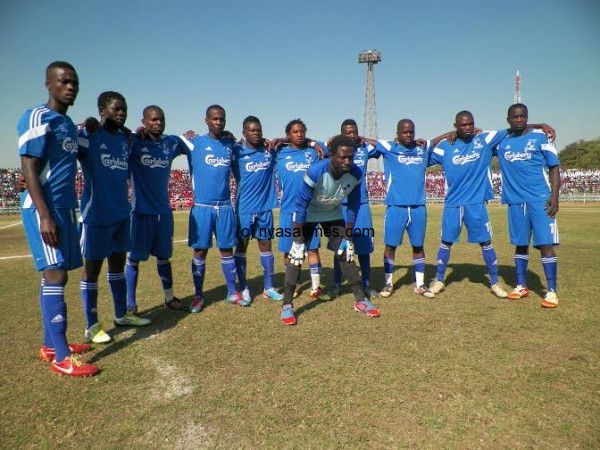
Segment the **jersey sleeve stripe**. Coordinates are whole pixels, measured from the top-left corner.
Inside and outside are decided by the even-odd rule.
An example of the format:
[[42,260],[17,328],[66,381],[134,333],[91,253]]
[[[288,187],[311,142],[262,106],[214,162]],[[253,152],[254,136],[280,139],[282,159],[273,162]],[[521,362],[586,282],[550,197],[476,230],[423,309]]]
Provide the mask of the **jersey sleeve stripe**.
[[46,134],[50,128],[48,123],[44,125],[40,125],[30,129],[18,138],[19,148],[23,147],[28,141],[35,139]]
[[489,144],[493,139],[496,136],[497,132],[498,131],[489,131],[485,138],[485,142]]
[[440,156],[444,156],[444,151],[443,149],[439,147],[435,147],[433,151],[436,154]]
[[316,182],[312,180],[308,174],[309,173],[305,173],[304,178],[304,182],[309,186],[312,188],[314,188],[316,184]]
[[377,141],[385,150],[389,151],[391,150],[391,146],[390,143],[384,140],[379,140]]
[[194,150],[194,146],[188,139],[183,136],[179,136],[179,137],[183,142],[188,147],[190,151]]

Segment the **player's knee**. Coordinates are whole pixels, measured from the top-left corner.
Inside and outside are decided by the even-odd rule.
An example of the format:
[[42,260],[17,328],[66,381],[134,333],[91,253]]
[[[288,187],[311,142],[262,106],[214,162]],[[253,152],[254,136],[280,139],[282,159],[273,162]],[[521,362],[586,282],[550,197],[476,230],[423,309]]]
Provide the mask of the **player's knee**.
[[422,246],[412,246],[413,253],[422,253],[424,247]]
[[449,247],[451,247],[453,244],[454,243],[442,240],[441,243],[446,246]]
[[491,245],[491,240],[487,240],[489,241],[486,241],[482,243],[478,244],[482,247]]

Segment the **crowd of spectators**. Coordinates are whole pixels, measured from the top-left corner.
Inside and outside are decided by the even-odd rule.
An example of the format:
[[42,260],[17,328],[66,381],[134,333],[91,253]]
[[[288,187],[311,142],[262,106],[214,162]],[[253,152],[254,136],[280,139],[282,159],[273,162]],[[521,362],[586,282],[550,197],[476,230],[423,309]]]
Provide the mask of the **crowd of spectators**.
[[[572,196],[588,194],[600,196],[600,170],[561,169],[561,194]],[[169,189],[172,209],[189,209],[193,204],[193,195],[190,175],[187,170],[173,169],[171,175]],[[21,174],[20,169],[14,168],[0,169],[0,207],[17,207],[19,202],[18,180]],[[429,201],[439,201],[443,200],[445,189],[445,179],[442,171],[433,171],[426,174],[426,193]],[[374,203],[381,203],[385,197],[386,186],[384,177],[382,172],[368,172],[367,177],[367,184],[370,197]],[[494,191],[497,197],[501,196],[502,182],[500,172],[493,171],[492,176]],[[76,184],[77,194],[81,195],[82,185],[81,170],[77,176]],[[232,176],[230,183],[233,201],[235,197],[235,182]]]

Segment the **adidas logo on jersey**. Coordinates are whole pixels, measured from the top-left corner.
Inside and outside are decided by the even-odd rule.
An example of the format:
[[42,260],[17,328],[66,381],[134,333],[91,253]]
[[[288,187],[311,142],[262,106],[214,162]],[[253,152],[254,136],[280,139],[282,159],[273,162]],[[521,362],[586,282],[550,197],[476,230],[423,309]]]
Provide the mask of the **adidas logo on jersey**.
[[509,144],[508,143],[505,147],[506,150],[509,150],[511,148]]
[[103,143],[100,145],[100,149],[104,150],[108,149],[108,148],[105,143]]
[[459,150],[457,147],[455,150],[454,148],[454,153],[458,153],[459,151]]
[[60,323],[65,322],[65,318],[60,314],[59,314],[52,318],[51,323]]
[[212,151],[212,148],[209,146],[208,145],[205,149],[205,151]]

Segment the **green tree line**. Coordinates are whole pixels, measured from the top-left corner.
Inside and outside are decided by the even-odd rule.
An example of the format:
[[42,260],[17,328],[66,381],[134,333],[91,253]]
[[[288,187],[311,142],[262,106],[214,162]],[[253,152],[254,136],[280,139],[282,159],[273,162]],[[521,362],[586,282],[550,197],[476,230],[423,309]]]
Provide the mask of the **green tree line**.
[[595,169],[600,168],[600,138],[589,140],[590,141],[581,140],[577,142],[567,145],[563,150],[559,152],[559,156],[561,163],[561,167],[568,168]]

